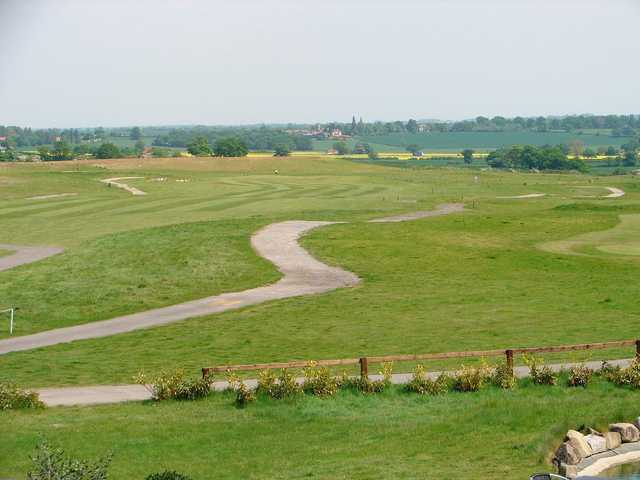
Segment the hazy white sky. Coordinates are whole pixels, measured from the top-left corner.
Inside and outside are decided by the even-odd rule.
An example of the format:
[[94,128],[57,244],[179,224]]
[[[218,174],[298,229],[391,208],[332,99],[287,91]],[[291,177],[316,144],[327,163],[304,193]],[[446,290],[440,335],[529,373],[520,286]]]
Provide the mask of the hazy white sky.
[[348,121],[353,113],[370,121],[418,118],[460,119],[480,115],[537,115],[579,113],[640,113],[640,37],[640,0],[168,0],[0,0],[0,43],[3,47],[0,65],[0,123],[45,127],[183,124],[235,124],[269,122]]

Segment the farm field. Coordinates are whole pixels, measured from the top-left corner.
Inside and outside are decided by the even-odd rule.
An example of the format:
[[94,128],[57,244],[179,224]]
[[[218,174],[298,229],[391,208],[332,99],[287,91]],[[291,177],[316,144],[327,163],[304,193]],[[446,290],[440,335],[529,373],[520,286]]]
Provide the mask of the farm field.
[[357,141],[379,146],[385,146],[378,151],[403,150],[407,145],[415,144],[426,151],[443,151],[452,150],[459,151],[466,148],[481,150],[492,150],[504,146],[508,146],[516,144],[525,145],[565,144],[577,139],[583,142],[585,146],[593,148],[612,146],[618,147],[630,140],[626,137],[616,137],[586,133],[582,134],[561,132],[546,132],[542,133],[532,132],[429,132],[431,133],[401,134],[394,134],[358,137]]
[[[300,244],[323,262],[354,272],[363,280],[358,286],[316,295],[280,300],[125,334],[0,355],[0,381],[15,381],[26,387],[131,383],[137,373],[179,368],[194,378],[202,367],[226,364],[551,345],[637,338],[640,302],[635,291],[640,258],[636,240],[640,229],[640,181],[637,177],[499,172],[470,168],[425,168],[418,163],[405,168],[333,157],[308,155],[291,157],[136,159],[0,165],[0,243],[62,246],[65,253],[0,273],[0,307],[18,306],[15,336],[93,321],[275,282],[281,274],[251,249],[249,236],[270,223],[295,219],[346,222],[316,229],[303,237]],[[568,426],[589,420],[635,415],[636,394],[598,383],[585,390],[522,388],[510,393],[491,389],[475,394],[420,399],[393,391],[374,398],[342,393],[334,400],[305,399],[292,403],[259,402],[243,411],[233,408],[229,396],[217,395],[195,403],[137,404],[0,413],[10,440],[0,450],[0,476],[24,475],[29,456],[40,434],[80,456],[96,457],[114,445],[113,477],[142,477],[158,464],[206,479],[214,462],[221,478],[349,477],[446,478],[484,473],[486,479],[521,475],[543,467],[550,443]],[[465,212],[399,223],[377,224],[366,220],[432,208],[448,202],[464,202]],[[147,194],[138,197],[99,180],[119,178]],[[465,436],[470,457],[460,464],[448,461],[443,448],[454,456]],[[606,187],[623,189],[625,196],[609,199]],[[629,357],[629,350],[606,351],[608,357]],[[457,368],[459,364],[434,362],[427,367]],[[467,422],[476,422],[475,435],[468,437]],[[7,323],[1,323],[0,339],[8,338]],[[504,198],[529,194],[545,194],[536,198]],[[274,461],[273,445],[285,453]],[[548,356],[565,361],[586,357]],[[413,365],[396,365],[396,371],[407,371]],[[546,248],[559,242],[565,250]],[[78,195],[31,199],[67,193]]]
[[549,454],[567,429],[586,424],[601,428],[613,421],[625,420],[637,415],[637,393],[611,386],[596,379],[587,389],[578,388],[534,386],[524,382],[514,391],[501,391],[491,387],[476,393],[453,393],[438,397],[411,395],[397,389],[373,396],[342,392],[335,398],[306,397],[296,401],[261,400],[243,409],[233,407],[231,394],[217,394],[196,402],[133,403],[113,406],[51,409],[39,412],[0,413],[5,434],[0,452],[0,475],[17,478],[29,470],[29,456],[40,438],[44,437],[77,457],[94,459],[109,452],[114,454],[110,477],[116,478],[143,478],[151,472],[165,469],[181,471],[195,478],[293,478],[352,479],[393,478],[406,479],[481,478],[485,479],[526,478],[534,471],[548,471]]

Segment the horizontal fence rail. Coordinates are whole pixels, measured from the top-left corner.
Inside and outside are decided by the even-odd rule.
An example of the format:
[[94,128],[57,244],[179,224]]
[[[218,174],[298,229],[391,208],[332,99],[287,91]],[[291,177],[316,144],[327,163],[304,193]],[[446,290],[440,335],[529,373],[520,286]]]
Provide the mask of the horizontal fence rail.
[[[635,346],[636,356],[640,358],[640,339],[617,341],[541,347],[531,347],[491,350],[479,351],[467,351],[403,355],[371,356],[355,358],[324,360],[312,361],[316,366],[323,366],[360,365],[360,372],[362,376],[368,376],[368,365],[387,362],[413,361],[420,360],[441,360],[457,358],[477,358],[505,356],[508,367],[513,368],[513,359],[515,354],[546,353],[555,353],[573,351],[598,350],[622,347]],[[226,365],[202,368],[202,375],[205,377],[214,373],[222,373],[230,371],[249,371],[294,368],[303,368],[309,365],[311,360],[238,365]]]

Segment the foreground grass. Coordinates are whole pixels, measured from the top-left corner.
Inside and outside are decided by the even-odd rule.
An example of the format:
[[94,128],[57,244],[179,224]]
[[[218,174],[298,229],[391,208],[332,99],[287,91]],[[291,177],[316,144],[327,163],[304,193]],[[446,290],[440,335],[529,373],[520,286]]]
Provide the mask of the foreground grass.
[[11,477],[23,476],[29,468],[28,456],[40,438],[44,438],[81,457],[97,457],[108,451],[114,451],[112,478],[144,478],[148,473],[166,468],[184,472],[196,478],[351,478],[355,479],[388,478],[412,479],[477,478],[489,479],[526,478],[535,471],[549,470],[548,455],[566,430],[584,425],[600,427],[614,421],[628,420],[637,416],[638,392],[615,387],[597,379],[586,389],[527,385],[507,392],[491,388],[475,393],[452,393],[439,397],[422,397],[401,392],[397,388],[374,397],[343,391],[334,399],[306,397],[296,401],[275,401],[262,399],[244,409],[233,408],[230,394],[217,394],[197,402],[136,403],[108,406],[76,408],[57,408],[34,412],[0,412],[3,429],[3,447],[0,451],[0,476]]
[[[594,204],[581,207],[579,216],[574,208],[548,208],[541,211],[534,204],[514,206],[502,205],[456,215],[388,225],[358,223],[333,226],[317,230],[304,239],[303,244],[323,260],[339,264],[363,277],[362,285],[321,295],[272,302],[218,315],[189,320],[158,328],[1,356],[0,378],[13,378],[28,386],[106,383],[129,383],[136,372],[180,367],[195,374],[201,367],[229,363],[244,363],[408,353],[454,351],[616,340],[637,337],[640,303],[635,292],[639,258],[632,256],[578,256],[553,254],[536,248],[539,243],[550,238],[567,238],[584,231],[609,229],[616,224],[619,211],[632,211],[636,206],[611,209]],[[617,352],[628,357],[631,351]]]

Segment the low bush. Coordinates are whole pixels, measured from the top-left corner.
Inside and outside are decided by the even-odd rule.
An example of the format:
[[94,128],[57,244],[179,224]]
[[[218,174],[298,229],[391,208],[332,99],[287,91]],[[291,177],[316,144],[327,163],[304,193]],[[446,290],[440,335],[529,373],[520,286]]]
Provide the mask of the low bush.
[[504,363],[499,363],[495,368],[491,377],[492,383],[496,386],[503,389],[512,389],[516,387],[517,383],[513,370],[508,364]]
[[258,383],[256,391],[258,393],[265,394],[271,397],[273,396],[276,387],[277,381],[276,375],[272,371],[267,369],[259,372],[258,377]]
[[483,359],[480,366],[474,367],[462,365],[461,369],[454,374],[453,381],[453,386],[454,390],[462,392],[473,392],[477,391],[484,386],[491,377],[491,370]]
[[29,409],[44,408],[44,403],[40,401],[38,393],[24,390],[14,384],[8,383],[0,383],[0,410],[21,409]]
[[568,374],[567,385],[571,387],[586,387],[590,381],[594,371],[583,364],[573,366],[569,369]]
[[613,383],[619,386],[627,386],[636,389],[640,389],[640,360],[635,357],[627,368],[621,368],[617,366],[612,366],[604,362],[600,373],[600,375],[604,378]]
[[530,370],[530,375],[533,383],[540,385],[557,385],[557,374],[552,371],[551,368],[543,364],[543,360],[539,357],[523,355],[523,360]]
[[33,470],[29,471],[27,475],[27,480],[106,480],[108,475],[108,468],[111,462],[111,456],[110,454],[98,460],[94,463],[67,457],[62,449],[51,447],[47,442],[42,442],[37,446],[35,454],[32,456]]
[[427,377],[424,366],[418,363],[414,371],[412,379],[405,387],[405,391],[421,394],[438,395],[446,393],[450,389],[451,379],[447,374],[443,373],[439,375],[436,379],[431,379]]
[[303,390],[307,393],[322,397],[327,397],[335,395],[340,386],[340,381],[331,375],[331,373],[327,367],[318,367],[316,362],[310,362],[304,370],[304,381]]
[[208,378],[203,378],[192,380],[184,378],[184,374],[180,369],[172,372],[165,371],[161,371],[159,375],[153,378],[149,379],[141,372],[135,379],[136,383],[144,385],[151,394],[153,400],[159,401],[168,399],[183,400],[193,400],[207,396],[210,392],[211,382]]
[[191,477],[182,474],[175,471],[163,471],[165,472],[155,473],[147,476],[145,480],[192,480]]
[[297,383],[295,378],[292,374],[288,373],[286,369],[282,369],[281,373],[277,380],[272,392],[271,397],[275,399],[286,399],[293,398],[299,395],[303,392],[302,387]]

